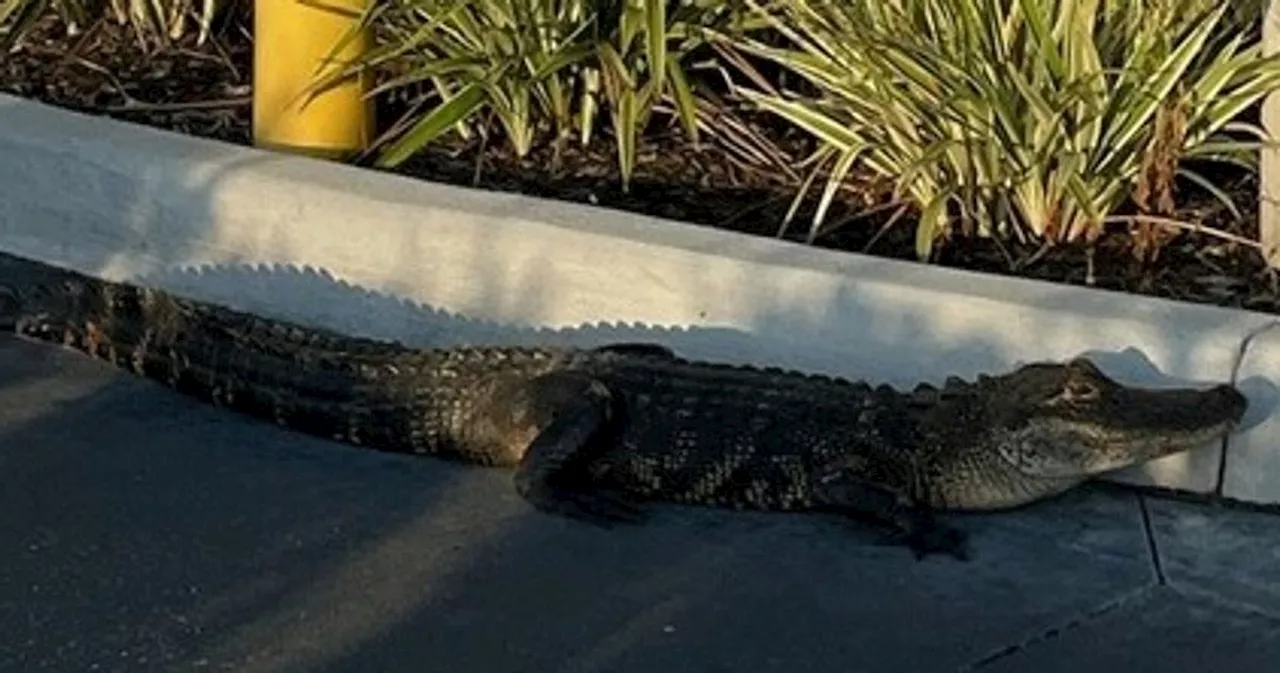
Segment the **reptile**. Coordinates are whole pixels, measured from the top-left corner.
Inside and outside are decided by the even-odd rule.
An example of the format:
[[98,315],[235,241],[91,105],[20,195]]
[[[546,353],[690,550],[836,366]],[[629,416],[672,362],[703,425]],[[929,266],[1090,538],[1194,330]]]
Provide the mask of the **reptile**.
[[1205,445],[1235,430],[1248,405],[1233,385],[1156,389],[1121,385],[1086,358],[1027,364],[1008,372],[902,390],[838,377],[766,367],[690,360],[653,343],[617,343],[594,348],[487,346],[419,348],[270,319],[148,288],[64,271],[51,278],[0,283],[0,325],[29,339],[60,344],[131,370],[200,399],[303,432],[377,450],[434,456],[512,470],[514,490],[535,509],[606,526],[645,520],[651,502],[784,511],[822,511],[868,522],[921,558],[935,552],[968,559],[965,531],[944,522],[939,512],[1008,510],[1056,496],[1104,473]]

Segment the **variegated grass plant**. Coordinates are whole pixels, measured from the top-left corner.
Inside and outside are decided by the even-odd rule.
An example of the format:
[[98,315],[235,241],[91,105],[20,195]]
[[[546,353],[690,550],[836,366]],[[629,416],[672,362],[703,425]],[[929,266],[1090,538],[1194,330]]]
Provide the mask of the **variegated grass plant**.
[[1224,30],[1223,19],[1231,5],[1213,0],[822,0],[744,0],[786,39],[784,47],[737,36],[730,45],[796,72],[817,91],[803,94],[759,88],[741,91],[750,100],[818,138],[821,147],[810,159],[812,170],[787,220],[817,180],[826,182],[808,236],[817,235],[836,192],[852,170],[868,172],[894,182],[896,196],[918,211],[916,253],[926,259],[939,239],[954,232],[1010,237],[1044,246],[1096,237],[1130,196],[1151,210],[1168,210],[1170,183],[1176,174],[1198,183],[1236,212],[1228,197],[1211,180],[1187,168],[1184,159],[1222,160],[1253,167],[1263,132],[1238,117],[1280,83],[1280,59],[1266,56],[1238,30]]
[[51,13],[56,14],[72,36],[103,17],[129,26],[135,38],[145,45],[162,45],[189,34],[194,27],[198,31],[196,43],[203,44],[208,37],[213,21],[228,3],[211,0],[0,0],[0,53],[10,51],[28,32],[37,20]]
[[639,138],[660,104],[672,109],[692,142],[698,135],[698,106],[683,62],[689,51],[702,42],[701,27],[717,22],[731,11],[726,3],[708,0],[674,3],[663,0],[385,0],[365,15],[360,28],[374,30],[378,47],[334,78],[365,67],[396,73],[373,90],[371,96],[395,90],[418,92],[425,109],[380,148],[377,164],[394,167],[450,131],[466,135],[486,132],[492,119],[520,158],[528,154],[540,137],[550,137],[558,153],[565,142],[575,137],[584,145],[590,142],[600,114],[606,114],[612,128],[624,187],[633,174]]

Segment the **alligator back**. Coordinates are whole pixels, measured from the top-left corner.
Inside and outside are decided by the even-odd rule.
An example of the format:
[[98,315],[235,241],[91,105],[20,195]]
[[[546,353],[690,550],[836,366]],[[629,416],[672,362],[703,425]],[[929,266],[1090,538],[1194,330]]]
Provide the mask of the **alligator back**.
[[[813,475],[854,455],[863,458],[865,470],[880,470],[888,483],[910,484],[912,416],[919,410],[911,395],[901,395],[888,386],[874,387],[840,378],[778,369],[691,361],[673,357],[622,358],[603,362],[591,374],[619,396],[619,430],[595,465],[596,480],[625,491],[683,503],[782,510],[805,509],[813,506]],[[921,390],[920,404],[927,406],[929,399]]]
[[[475,437],[483,415],[514,414],[528,399],[513,397],[512,388],[554,371],[578,372],[601,381],[615,396],[617,435],[600,442],[601,468],[636,492],[656,495],[670,489],[678,500],[736,499],[751,504],[779,506],[805,490],[797,487],[798,472],[835,455],[837,437],[876,440],[898,396],[893,391],[831,377],[767,368],[689,361],[651,344],[623,344],[588,350],[488,346],[422,350],[261,317],[151,289],[64,272],[60,276],[19,288],[21,307],[14,321],[18,334],[71,347],[170,386],[188,395],[310,434],[382,450],[445,455],[487,465],[508,465],[519,461],[513,450]],[[710,495],[705,484],[719,479],[717,495]],[[735,484],[747,484],[752,493],[730,492]],[[758,493],[761,484],[773,484],[769,493]]]
[[268,319],[130,284],[109,282],[66,272],[56,278],[9,288],[15,306],[5,318],[19,336],[59,344],[107,361],[202,400],[313,435],[389,451],[436,454],[482,464],[511,464],[510,456],[493,454],[491,446],[479,446],[465,440],[475,412],[483,407],[496,375],[533,378],[555,367],[561,352],[534,348],[466,347],[417,351],[396,343],[346,337],[330,331]]

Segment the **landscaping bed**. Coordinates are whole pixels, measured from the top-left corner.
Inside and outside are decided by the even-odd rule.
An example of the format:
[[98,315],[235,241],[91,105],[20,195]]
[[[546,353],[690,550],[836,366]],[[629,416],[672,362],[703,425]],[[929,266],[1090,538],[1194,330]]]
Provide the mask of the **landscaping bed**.
[[[774,152],[778,163],[749,165],[714,137],[700,147],[691,147],[676,125],[644,136],[629,189],[623,190],[614,147],[607,136],[599,135],[586,149],[568,142],[555,162],[549,148],[538,148],[518,159],[507,143],[446,138],[392,170],[397,173],[428,180],[582,202],[763,236],[775,236],[803,177],[790,168],[812,148],[812,142],[762,114],[737,112],[733,122],[748,125],[751,135]],[[240,26],[226,27],[201,46],[190,35],[166,49],[144,50],[126,29],[104,19],[70,38],[57,18],[44,19],[23,45],[0,61],[0,91],[77,110],[238,144],[250,144],[251,36]],[[1182,231],[1163,247],[1155,261],[1137,262],[1129,249],[1130,237],[1102,235],[1091,252],[1083,244],[1066,244],[1048,251],[991,239],[955,238],[936,249],[930,263],[1280,314],[1280,282],[1253,247],[1215,235]],[[825,230],[813,243],[823,247],[914,261],[915,231],[908,217],[885,229],[893,209],[875,207],[886,199],[885,186],[867,182],[864,189],[839,192]],[[1180,184],[1175,218],[1200,223],[1242,240],[1257,240],[1257,181],[1251,174],[1214,169],[1213,177],[1246,216],[1236,222],[1227,209],[1195,185]],[[387,128],[403,109],[389,98],[380,107],[379,129]],[[784,236],[803,242],[806,228],[804,213]]]

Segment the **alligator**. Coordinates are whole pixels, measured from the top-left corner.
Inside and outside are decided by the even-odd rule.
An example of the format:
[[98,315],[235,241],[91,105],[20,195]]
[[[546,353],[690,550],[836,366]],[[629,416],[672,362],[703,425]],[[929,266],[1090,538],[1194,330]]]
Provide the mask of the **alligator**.
[[1004,374],[948,379],[942,387],[922,383],[909,391],[821,374],[685,359],[663,345],[639,342],[587,348],[480,345],[416,348],[253,315],[149,288],[64,271],[53,280],[0,282],[0,325],[28,339],[56,343],[115,364],[200,399],[303,432],[366,448],[447,458],[513,470],[513,487],[534,509],[606,526],[646,520],[650,501],[761,510],[828,512],[867,522],[920,558],[936,553],[969,559],[966,532],[943,521],[940,512],[1008,510],[1056,496],[1104,473],[1203,446],[1236,429],[1248,403],[1233,385],[1163,389],[1122,386],[1086,358],[1027,364]]

